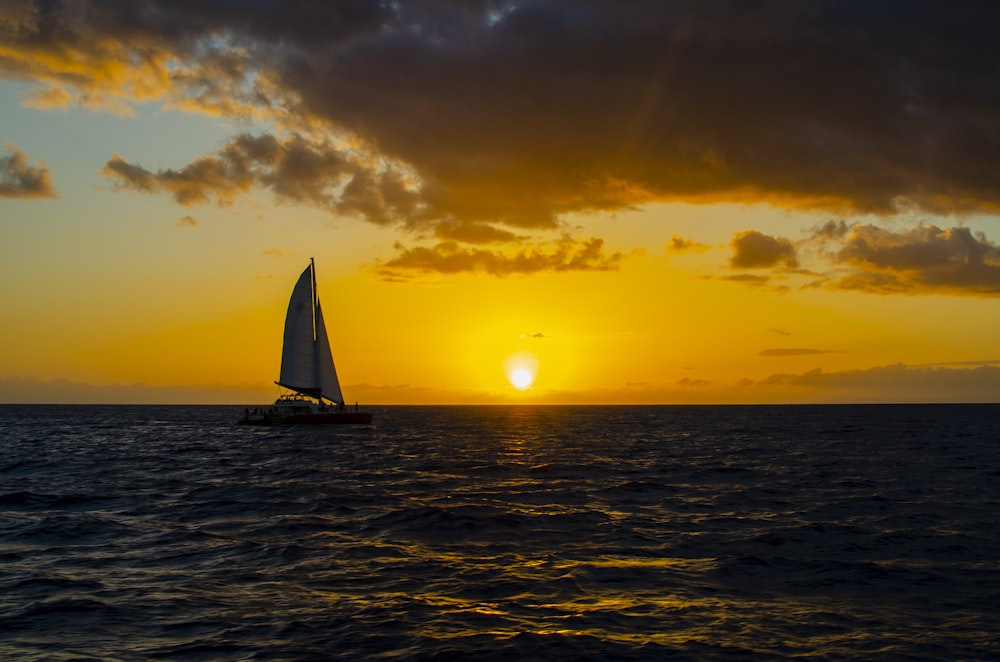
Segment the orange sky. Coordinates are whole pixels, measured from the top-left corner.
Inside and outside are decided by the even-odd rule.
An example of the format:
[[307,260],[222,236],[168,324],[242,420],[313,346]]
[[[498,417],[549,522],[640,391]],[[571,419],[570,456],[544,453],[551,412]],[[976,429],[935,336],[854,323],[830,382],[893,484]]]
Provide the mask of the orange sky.
[[[0,402],[266,402],[275,398],[283,315],[294,280],[313,256],[345,398],[370,403],[649,403],[995,401],[999,398],[1000,250],[996,246],[998,120],[994,10],[975,3],[849,9],[839,3],[678,3],[444,2],[293,9],[264,1],[251,16],[231,16],[210,0],[194,7],[153,1],[65,4],[44,15],[29,1],[0,7],[0,279]],[[534,377],[525,389],[510,383],[517,367]]]

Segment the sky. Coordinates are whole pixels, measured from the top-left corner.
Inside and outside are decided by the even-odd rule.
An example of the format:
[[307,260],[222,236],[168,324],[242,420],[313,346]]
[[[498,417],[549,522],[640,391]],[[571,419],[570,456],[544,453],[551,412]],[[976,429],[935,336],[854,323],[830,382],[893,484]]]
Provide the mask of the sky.
[[696,0],[611,2],[607,0],[296,0],[6,0],[0,14],[0,403],[267,403],[275,398],[285,306],[297,277],[312,258],[345,399],[370,404],[566,403],[595,404],[946,402],[1000,402],[1000,229],[1000,7],[993,2]]

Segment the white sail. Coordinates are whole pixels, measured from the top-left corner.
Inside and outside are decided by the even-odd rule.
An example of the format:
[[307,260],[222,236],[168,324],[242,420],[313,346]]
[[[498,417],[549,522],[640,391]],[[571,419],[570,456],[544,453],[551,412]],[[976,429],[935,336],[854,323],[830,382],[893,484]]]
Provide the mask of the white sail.
[[315,266],[312,262],[302,274],[293,289],[287,312],[284,333],[281,367],[278,384],[293,391],[319,399],[324,398],[342,405],[344,401],[335,368],[321,308],[315,292]]
[[314,337],[314,304],[312,274],[312,264],[301,275],[294,288],[289,302],[285,323],[280,373],[278,384],[294,391],[311,395],[317,391],[319,385],[317,379],[317,366]]
[[321,307],[317,299],[316,306],[316,334],[317,362],[319,373],[318,383],[322,397],[342,405],[344,401],[334,363]]

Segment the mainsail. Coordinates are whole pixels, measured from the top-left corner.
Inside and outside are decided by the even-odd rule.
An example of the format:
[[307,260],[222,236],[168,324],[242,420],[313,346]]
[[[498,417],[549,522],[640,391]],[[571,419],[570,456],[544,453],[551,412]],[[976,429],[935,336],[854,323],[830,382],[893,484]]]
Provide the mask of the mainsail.
[[315,268],[312,260],[298,280],[293,290],[286,315],[280,373],[278,384],[295,392],[320,399],[327,399],[343,406],[343,399],[315,286]]

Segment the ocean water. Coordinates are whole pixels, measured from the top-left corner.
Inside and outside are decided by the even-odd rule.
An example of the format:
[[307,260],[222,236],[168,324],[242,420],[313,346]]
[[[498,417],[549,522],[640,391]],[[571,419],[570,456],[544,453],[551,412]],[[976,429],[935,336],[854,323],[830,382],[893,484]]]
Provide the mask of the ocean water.
[[240,407],[0,406],[0,658],[23,660],[322,660],[326,659],[507,660],[1000,659],[1000,405],[933,406],[583,407],[377,407],[373,427],[244,427],[235,425]]

